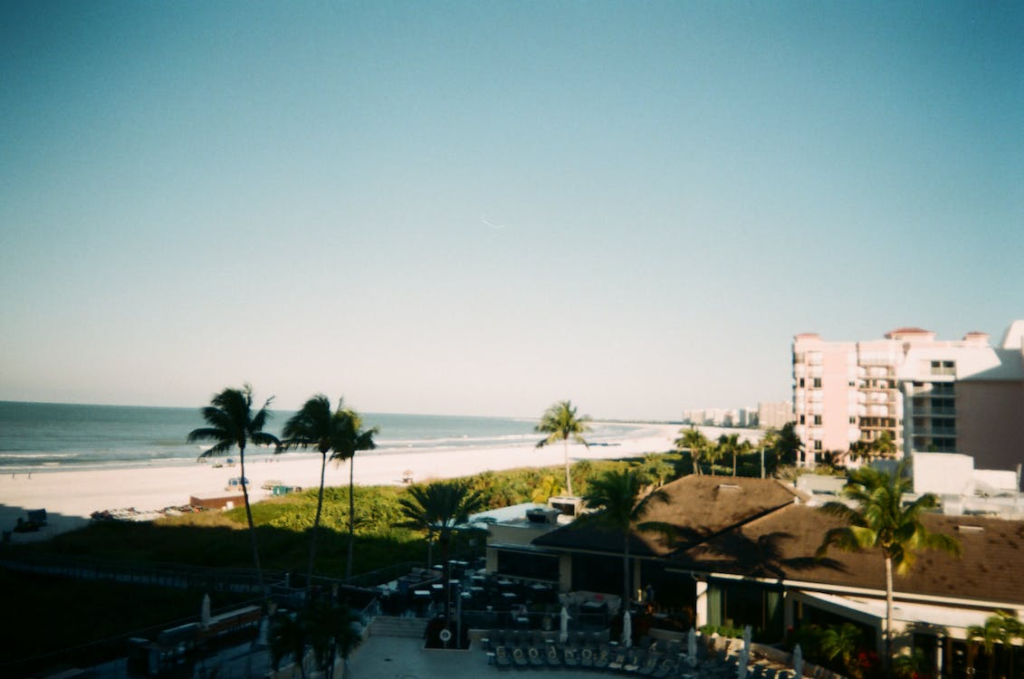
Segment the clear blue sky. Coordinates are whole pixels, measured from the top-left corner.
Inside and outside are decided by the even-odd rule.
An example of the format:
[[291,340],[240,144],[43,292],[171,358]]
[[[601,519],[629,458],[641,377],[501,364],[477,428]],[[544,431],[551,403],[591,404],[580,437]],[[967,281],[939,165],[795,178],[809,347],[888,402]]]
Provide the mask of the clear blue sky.
[[818,331],[827,339],[868,339],[901,325],[922,325],[949,339],[980,329],[999,339],[1011,319],[1024,317],[1024,7],[1021,3],[651,2],[3,2],[0,12],[0,399],[198,406],[224,386],[248,383],[286,409],[321,391],[366,411],[534,416],[564,397],[595,417],[677,418],[684,407],[748,405],[791,398],[790,343],[795,332]]

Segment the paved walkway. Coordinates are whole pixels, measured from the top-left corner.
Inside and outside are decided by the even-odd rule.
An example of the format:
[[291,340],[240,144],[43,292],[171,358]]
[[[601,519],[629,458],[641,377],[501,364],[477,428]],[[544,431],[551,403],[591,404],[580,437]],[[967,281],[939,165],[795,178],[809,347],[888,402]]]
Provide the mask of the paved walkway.
[[[488,664],[485,651],[477,645],[466,651],[424,650],[422,639],[370,636],[355,652],[349,663],[350,675],[344,679],[478,679],[499,676],[498,667]],[[579,670],[533,668],[520,674],[536,678],[553,677],[557,674],[558,679],[595,679],[595,671]],[[501,672],[504,677],[510,672]]]

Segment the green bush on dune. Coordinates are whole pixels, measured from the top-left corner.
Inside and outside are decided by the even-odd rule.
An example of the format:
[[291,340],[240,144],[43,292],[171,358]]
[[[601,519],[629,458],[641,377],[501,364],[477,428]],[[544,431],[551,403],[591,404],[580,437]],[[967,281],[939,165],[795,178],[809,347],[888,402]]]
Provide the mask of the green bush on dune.
[[[247,520],[243,507],[223,512],[200,512],[139,523],[105,522],[18,549],[75,556],[142,562],[158,562],[213,567],[250,568],[252,562],[246,532]],[[426,561],[425,534],[397,526],[403,522],[399,500],[408,490],[401,486],[358,486],[354,489],[355,527],[358,572],[368,572],[406,561]],[[312,527],[317,498],[316,488],[250,505],[266,569],[300,571],[308,554],[307,534]],[[560,467],[546,467],[484,472],[464,479],[472,490],[479,491],[487,508],[497,508],[532,501],[544,501],[547,496],[564,493]],[[350,490],[346,487],[325,487],[321,527],[324,535],[317,563],[316,573],[336,577],[344,573]],[[585,493],[590,479],[604,471],[642,465],[640,460],[583,460],[572,467],[574,489]],[[673,464],[679,455],[665,454],[665,460]]]

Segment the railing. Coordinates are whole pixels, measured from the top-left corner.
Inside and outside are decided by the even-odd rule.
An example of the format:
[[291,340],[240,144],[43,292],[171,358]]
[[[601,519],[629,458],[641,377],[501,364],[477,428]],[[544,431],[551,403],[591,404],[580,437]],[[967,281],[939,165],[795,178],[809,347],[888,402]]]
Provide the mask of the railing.
[[[209,568],[162,563],[119,562],[64,556],[20,553],[16,555],[8,554],[0,557],[0,567],[11,571],[50,575],[81,580],[105,580],[131,584],[142,584],[180,589],[203,588],[212,591],[259,592],[259,582],[255,569]],[[284,576],[282,572],[263,570],[263,577],[266,582],[282,581]]]
[[[138,629],[101,640],[27,658],[19,658],[15,660],[0,660],[0,677],[19,677],[57,666],[88,667],[99,666],[88,676],[127,676],[125,661],[129,653],[131,639],[156,639],[163,631],[197,621],[199,615],[194,615]],[[220,608],[211,612],[216,615],[238,609],[250,605],[260,605],[260,600],[249,601]],[[216,649],[216,640],[211,639],[209,643]]]

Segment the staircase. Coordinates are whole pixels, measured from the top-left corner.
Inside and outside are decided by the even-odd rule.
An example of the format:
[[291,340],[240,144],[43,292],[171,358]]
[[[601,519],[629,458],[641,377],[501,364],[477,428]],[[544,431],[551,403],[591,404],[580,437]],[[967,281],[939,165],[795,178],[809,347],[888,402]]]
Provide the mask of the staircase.
[[369,627],[369,635],[374,636],[398,637],[424,639],[428,620],[423,618],[384,616],[377,615]]

